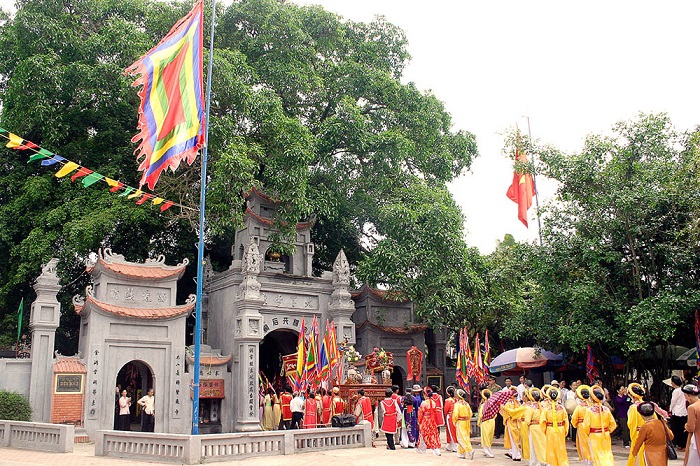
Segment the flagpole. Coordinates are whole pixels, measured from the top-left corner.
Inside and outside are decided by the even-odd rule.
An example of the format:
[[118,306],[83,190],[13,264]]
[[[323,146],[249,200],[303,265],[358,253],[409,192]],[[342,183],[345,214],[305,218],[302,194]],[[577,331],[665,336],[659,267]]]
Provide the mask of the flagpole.
[[200,206],[197,272],[196,307],[194,338],[194,367],[193,394],[192,435],[198,435],[199,414],[200,354],[201,350],[203,282],[204,248],[204,230],[208,150],[208,145],[211,89],[212,79],[214,34],[215,20],[216,0],[212,0],[212,15],[210,33],[209,57],[206,96],[204,146],[202,152],[201,185],[200,190]]
[[[538,225],[538,231],[540,246],[543,244],[542,239],[541,224],[539,206],[539,199],[537,186],[536,179],[535,170],[533,169],[531,174],[533,179],[533,185],[535,189],[536,212]],[[528,134],[531,145],[532,141],[530,125],[530,120],[529,116],[524,116],[527,120],[528,126]],[[535,154],[533,153],[529,155],[531,155],[534,167],[535,159]]]

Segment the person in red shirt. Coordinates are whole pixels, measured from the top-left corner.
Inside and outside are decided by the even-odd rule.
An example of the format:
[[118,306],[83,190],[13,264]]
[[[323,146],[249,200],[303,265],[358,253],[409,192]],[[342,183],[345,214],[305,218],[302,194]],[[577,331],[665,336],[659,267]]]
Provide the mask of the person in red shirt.
[[331,418],[331,407],[332,401],[331,396],[329,396],[325,388],[320,388],[321,398],[321,405],[322,409],[321,414],[321,425],[328,427],[330,426]]
[[359,389],[358,392],[359,398],[357,402],[354,415],[357,417],[357,424],[364,420],[370,422],[372,431],[374,431],[374,424],[373,411],[371,402],[370,398],[366,397],[365,394],[364,389]]
[[290,387],[285,387],[283,391],[280,396],[280,401],[282,413],[281,421],[278,427],[279,430],[287,430],[291,429],[292,420],[291,401],[294,398],[290,392]]
[[447,397],[444,403],[444,412],[446,420],[446,440],[447,444],[446,449],[448,451],[457,451],[457,445],[455,433],[455,425],[451,415],[456,401],[454,397],[455,389],[453,386],[448,386],[446,390]]
[[304,419],[304,428],[313,428],[317,427],[318,414],[320,410],[319,405],[319,401],[315,397],[315,392],[311,389],[306,400]]
[[396,433],[398,429],[398,417],[400,410],[398,403],[394,397],[393,399],[393,392],[391,388],[387,388],[385,391],[385,398],[379,405],[379,416],[381,420],[381,425],[380,430],[385,433],[387,441],[387,449],[394,450],[396,449],[394,439]]
[[331,404],[331,417],[336,415],[343,414],[345,409],[345,402],[340,396],[339,391],[340,393],[339,387],[333,387],[332,392],[333,392],[333,396]]
[[435,402],[436,407],[435,410],[435,422],[438,428],[445,425],[445,421],[443,409],[443,398],[441,394],[440,396],[439,389],[440,388],[435,385],[430,385],[433,392],[433,396],[432,397]]

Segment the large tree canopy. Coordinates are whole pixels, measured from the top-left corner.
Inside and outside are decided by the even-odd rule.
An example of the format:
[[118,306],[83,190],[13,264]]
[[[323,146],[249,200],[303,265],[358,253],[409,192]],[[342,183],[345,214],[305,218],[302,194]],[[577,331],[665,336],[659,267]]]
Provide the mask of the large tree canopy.
[[[450,117],[437,97],[400,81],[409,56],[403,31],[379,17],[370,23],[347,22],[319,7],[302,7],[276,0],[237,1],[217,12],[212,88],[207,205],[207,244],[215,263],[225,265],[234,229],[241,224],[244,201],[241,193],[256,185],[280,201],[277,221],[280,245],[286,244],[297,220],[315,216],[316,267],[327,269],[342,246],[362,279],[406,292],[428,316],[440,321],[444,312],[457,307],[462,291],[479,285],[470,270],[475,259],[462,242],[463,218],[445,185],[469,167],[477,149],[472,134],[453,131]],[[50,0],[39,2],[19,0],[17,12],[0,29],[0,66],[1,126],[103,174],[136,186],[138,177],[131,139],[136,127],[138,98],[123,70],[160,40],[174,23],[189,10],[190,2],[168,4],[143,0]],[[90,251],[107,246],[135,261],[162,253],[174,260],[194,255],[196,210],[159,212],[144,206],[137,206],[95,185],[86,189],[26,161],[27,154],[3,149],[0,204],[0,306],[8,336],[14,331],[14,311],[21,297],[31,295],[29,286],[41,263],[58,254],[68,296],[86,285],[81,263]],[[155,192],[196,209],[199,197],[199,162],[162,177]],[[182,292],[189,292],[189,284],[183,281]]]

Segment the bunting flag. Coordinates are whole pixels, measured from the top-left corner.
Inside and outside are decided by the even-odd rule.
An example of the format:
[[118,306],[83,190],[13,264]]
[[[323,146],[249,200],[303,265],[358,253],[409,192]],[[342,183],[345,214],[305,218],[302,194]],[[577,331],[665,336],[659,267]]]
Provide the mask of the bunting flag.
[[18,326],[17,335],[17,343],[21,342],[20,341],[21,333],[23,318],[23,298],[22,298],[17,312],[18,320],[17,328]]
[[592,384],[598,377],[599,375],[598,371],[596,367],[592,348],[590,344],[588,344],[587,347],[586,370],[586,373],[590,383]]
[[141,87],[138,93],[141,100],[139,110],[138,133],[133,137],[132,142],[141,141],[137,149],[137,160],[142,159],[138,170],[143,172],[140,186],[147,185],[153,189],[162,171],[169,168],[174,172],[184,158],[191,165],[204,142],[203,51],[203,1],[199,0],[185,17],[181,18],[159,44],[126,69],[125,74],[137,77],[132,86]]
[[31,150],[32,154],[27,162],[41,161],[41,166],[49,166],[60,165],[59,169],[55,174],[55,178],[63,178],[69,175],[72,182],[81,179],[82,185],[86,188],[91,186],[100,181],[105,182],[110,188],[110,192],[116,192],[123,191],[120,196],[125,196],[129,199],[135,199],[137,205],[141,205],[152,199],[152,205],[160,205],[160,211],[164,212],[173,206],[177,206],[184,210],[195,210],[190,207],[185,206],[148,193],[138,190],[123,183],[104,176],[90,169],[43,148],[38,145],[0,127],[0,135],[8,140],[6,147],[17,150]]
[[[330,334],[328,344],[329,348],[330,366],[329,382],[332,387],[333,378],[336,371],[343,369],[339,367],[340,357],[337,342],[337,333],[336,329],[335,322],[330,322],[329,331],[330,329]],[[337,379],[339,382],[342,378],[342,373],[337,373]]]
[[295,385],[295,391],[299,391],[303,389],[303,376],[305,372],[306,351],[305,344],[305,323],[303,318],[302,318],[300,331],[299,332],[297,348],[296,378]]
[[[527,210],[532,206],[532,199],[535,194],[534,181],[530,173],[520,173],[515,169],[513,176],[513,180],[511,185],[507,191],[507,197],[518,205],[518,219],[528,228]],[[516,148],[516,161],[526,163],[528,160],[525,153]]]
[[465,350],[465,374],[467,377],[467,381],[472,378],[476,376],[476,372],[475,370],[473,357],[471,353],[471,349],[469,345],[468,334],[466,327],[464,330],[464,336],[465,344],[464,342]]

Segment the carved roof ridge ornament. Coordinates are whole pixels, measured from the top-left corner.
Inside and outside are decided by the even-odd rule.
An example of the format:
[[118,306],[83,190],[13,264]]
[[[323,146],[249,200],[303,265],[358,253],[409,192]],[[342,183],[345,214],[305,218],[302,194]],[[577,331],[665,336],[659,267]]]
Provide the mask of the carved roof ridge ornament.
[[239,286],[236,301],[246,300],[255,301],[263,301],[264,299],[261,293],[261,285],[257,279],[258,274],[259,275],[262,262],[262,255],[260,254],[258,246],[254,236],[250,236],[248,244],[244,252],[242,273],[243,279]]
[[339,285],[350,285],[350,271],[349,264],[343,249],[341,248],[334,262],[333,269],[333,278],[332,282],[335,288]]

